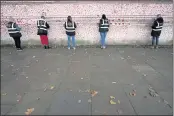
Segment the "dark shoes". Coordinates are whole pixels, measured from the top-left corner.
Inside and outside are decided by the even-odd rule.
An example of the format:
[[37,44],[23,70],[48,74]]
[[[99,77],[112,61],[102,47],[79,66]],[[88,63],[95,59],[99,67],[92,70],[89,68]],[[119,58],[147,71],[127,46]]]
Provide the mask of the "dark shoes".
[[44,49],[49,49],[51,47],[47,46],[44,46]]
[[20,48],[16,48],[18,52],[19,51],[22,51],[24,49]]

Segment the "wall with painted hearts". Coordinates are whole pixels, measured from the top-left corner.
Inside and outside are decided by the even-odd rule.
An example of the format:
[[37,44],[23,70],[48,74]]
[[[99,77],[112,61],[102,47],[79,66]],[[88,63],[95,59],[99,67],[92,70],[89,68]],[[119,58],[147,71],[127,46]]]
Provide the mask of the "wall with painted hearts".
[[16,2],[17,1],[9,2],[7,1],[1,2],[1,44],[12,44],[13,42],[12,38],[9,37],[5,23],[11,15],[13,17],[22,29],[22,40],[23,44],[32,45],[40,45],[40,39],[37,33],[37,29],[36,22],[39,18],[42,13],[46,16],[46,19],[50,25],[49,35],[49,40],[51,44],[58,45],[67,45],[67,39],[63,25],[68,15],[72,16],[74,21],[77,23],[76,38],[78,45],[85,45],[98,44],[100,40],[100,37],[97,24],[103,13],[107,16],[110,21],[110,30],[107,35],[107,44],[144,44],[151,44],[151,38],[150,34],[153,21],[157,14],[162,14],[165,21],[164,26],[160,39],[160,44],[171,44],[173,40],[173,24],[172,26],[173,18],[173,2],[169,0],[165,1],[149,0],[136,0],[130,1],[119,0],[115,1],[75,1],[77,2],[69,1],[63,1],[65,2],[57,1],[35,1],[37,2],[32,1]]

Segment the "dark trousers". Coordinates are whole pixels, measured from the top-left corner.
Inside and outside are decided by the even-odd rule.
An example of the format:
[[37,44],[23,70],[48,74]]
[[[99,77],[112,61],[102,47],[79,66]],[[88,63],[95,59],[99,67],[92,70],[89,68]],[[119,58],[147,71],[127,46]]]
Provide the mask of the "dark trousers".
[[152,45],[153,47],[156,41],[156,47],[158,45],[159,37],[153,37],[152,40]]
[[20,37],[13,37],[13,40],[14,38],[16,48],[21,48],[21,42]]

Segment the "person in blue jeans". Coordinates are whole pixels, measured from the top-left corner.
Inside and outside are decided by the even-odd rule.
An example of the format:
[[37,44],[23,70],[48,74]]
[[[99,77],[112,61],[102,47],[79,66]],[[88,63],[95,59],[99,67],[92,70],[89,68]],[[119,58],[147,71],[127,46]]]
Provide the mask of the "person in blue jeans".
[[105,14],[103,14],[102,17],[99,22],[99,30],[101,38],[101,48],[104,49],[106,48],[105,43],[107,33],[109,30],[109,20],[107,19]]
[[72,39],[72,44],[74,51],[76,49],[75,38],[75,31],[76,27],[77,27],[75,22],[72,21],[72,17],[70,15],[69,17],[68,15],[67,20],[64,25],[65,30],[66,28],[66,33],[68,37],[68,49],[72,48],[71,47],[71,37]]
[[160,14],[158,14],[156,20],[155,18],[154,22],[152,26],[152,30],[151,34],[152,38],[152,48],[158,48],[159,36],[160,38],[162,28],[163,26],[164,21]]

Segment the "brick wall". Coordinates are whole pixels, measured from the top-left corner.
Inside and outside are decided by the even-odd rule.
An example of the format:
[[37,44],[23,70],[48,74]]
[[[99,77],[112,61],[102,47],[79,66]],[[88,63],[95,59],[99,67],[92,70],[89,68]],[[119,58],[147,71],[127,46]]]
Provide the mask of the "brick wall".
[[65,31],[63,25],[68,15],[72,16],[78,27],[76,33],[77,44],[98,44],[100,38],[97,25],[102,14],[104,13],[111,21],[111,26],[107,36],[107,44],[150,44],[151,36],[150,37],[151,27],[152,23],[157,14],[162,14],[164,18],[165,22],[160,39],[160,44],[170,44],[173,39],[173,27],[172,23],[173,19],[173,5],[171,1],[163,2],[165,1],[151,1],[153,0],[145,1],[132,1],[102,1],[98,2],[92,1],[79,1],[75,2],[71,1],[59,2],[39,2],[33,3],[32,1],[28,2],[13,2],[1,3],[1,44],[10,44],[14,42],[9,36],[6,28],[4,24],[4,21],[8,20],[9,16],[13,16],[18,24],[22,27],[22,38],[23,44],[33,45],[40,44],[40,39],[37,33],[36,21],[44,11],[46,14],[47,20],[51,27],[49,31],[49,39],[50,43],[58,45],[62,44],[66,46],[67,37],[66,39]]

